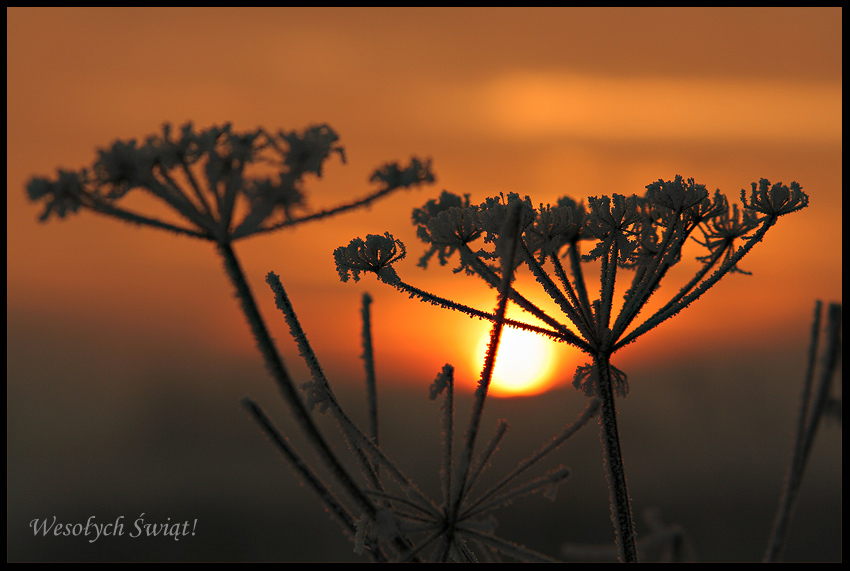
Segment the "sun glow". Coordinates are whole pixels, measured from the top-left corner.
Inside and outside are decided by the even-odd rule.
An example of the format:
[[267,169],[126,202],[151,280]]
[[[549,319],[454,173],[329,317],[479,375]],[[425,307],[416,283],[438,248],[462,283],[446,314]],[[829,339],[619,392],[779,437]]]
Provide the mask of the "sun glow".
[[[549,388],[551,379],[550,371],[553,367],[553,358],[552,343],[539,335],[507,327],[503,329],[489,392],[496,396],[510,396],[529,395],[542,392]],[[479,375],[482,369],[490,337],[489,329],[481,338],[475,357]]]

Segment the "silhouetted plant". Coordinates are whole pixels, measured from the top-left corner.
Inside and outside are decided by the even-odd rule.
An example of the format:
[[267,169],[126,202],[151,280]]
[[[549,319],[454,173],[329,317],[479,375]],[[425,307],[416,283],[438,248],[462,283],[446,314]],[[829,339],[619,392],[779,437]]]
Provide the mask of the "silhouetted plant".
[[[494,535],[495,519],[484,519],[490,512],[530,493],[551,490],[570,473],[563,465],[530,482],[515,485],[514,480],[561,445],[596,413],[600,401],[592,398],[585,410],[562,433],[525,460],[497,484],[484,493],[472,494],[475,486],[507,430],[507,421],[499,421],[494,438],[476,458],[475,449],[502,328],[507,322],[504,316],[513,272],[507,271],[501,283],[491,338],[465,439],[458,453],[454,455],[454,368],[447,363],[432,385],[430,395],[432,399],[445,392],[443,412],[443,449],[441,471],[442,502],[437,502],[425,496],[377,445],[377,430],[368,436],[359,430],[340,406],[299,323],[278,276],[270,272],[267,280],[275,294],[278,308],[282,311],[301,354],[311,371],[313,380],[303,385],[310,405],[331,413],[359,460],[367,482],[364,493],[375,500],[377,510],[365,510],[356,522],[355,549],[358,553],[369,552],[376,560],[478,561],[479,556],[496,555],[529,561],[554,561],[550,557]],[[336,259],[355,275],[363,271],[373,271],[389,283],[398,283],[390,264],[404,257],[400,243],[386,236],[371,236],[366,240],[353,240],[349,247],[336,251]],[[307,466],[276,433],[272,423],[256,403],[247,399],[245,403],[284,454],[298,466]],[[353,517],[342,501],[330,495],[311,471],[304,471],[305,482],[312,482],[318,493],[349,530]],[[504,223],[517,229],[502,239],[509,245],[501,247],[503,268],[512,268],[519,226],[519,211],[515,209],[515,215]],[[367,315],[370,298],[364,295],[364,357],[368,374],[372,357]],[[376,410],[374,392],[369,390],[369,411]],[[379,478],[379,468],[390,477]],[[389,491],[390,483],[397,491]]]
[[[370,203],[396,190],[434,181],[429,162],[414,158],[406,168],[391,163],[376,170],[369,180],[380,187],[367,196],[332,208],[296,215],[294,211],[306,208],[303,187],[306,175],[321,176],[325,162],[333,152],[344,160],[345,156],[336,133],[326,125],[311,127],[302,132],[269,132],[263,129],[240,133],[234,131],[229,124],[197,132],[187,123],[175,137],[169,124],[165,124],[161,135],[149,137],[141,146],[136,140],[114,142],[110,148],[98,151],[99,157],[91,167],[77,171],[59,170],[55,180],[37,176],[28,182],[26,189],[30,200],[46,202],[40,220],[45,221],[53,214],[62,218],[70,212],[86,209],[132,223],[166,230],[215,243],[261,353],[301,429],[340,484],[367,513],[375,513],[374,504],[354,482],[314,422],[285,366],[261,316],[232,245],[238,239],[329,217]],[[135,189],[147,191],[171,207],[186,224],[176,224],[123,207],[120,200]]]
[[[565,196],[554,205],[534,207],[530,199],[514,194],[487,199],[480,206],[447,192],[412,212],[419,238],[430,246],[419,262],[424,268],[435,254],[443,265],[455,252],[460,256],[457,271],[475,275],[496,288],[523,262],[564,315],[556,320],[511,286],[499,298],[511,301],[547,327],[512,321],[506,325],[539,333],[574,346],[588,354],[593,363],[577,367],[574,385],[589,397],[602,400],[600,422],[604,464],[610,491],[611,516],[621,560],[638,561],[634,525],[622,456],[615,406],[615,395],[624,396],[628,389],[626,375],[611,365],[612,354],[677,314],[729,273],[741,271],[737,264],[781,217],[808,206],[808,197],[797,183],[772,185],[765,178],[753,184],[749,200],[742,189],[743,211],[732,205],[718,189],[712,197],[704,186],[678,176],[673,180],[650,183],[643,197],[618,195],[588,198],[588,208]],[[405,283],[391,266],[404,256],[405,246],[389,234],[352,240],[348,246],[338,248],[333,254],[342,280],[359,279],[360,272],[373,271],[381,281],[422,300],[499,323],[505,318],[458,304]],[[683,246],[699,227],[709,254],[698,258],[701,266],[692,279],[653,314],[638,324],[637,318],[659,288],[669,269],[681,260]],[[599,298],[590,301],[581,261],[600,261]],[[517,214],[519,222],[517,239],[508,243],[516,250],[507,255],[502,249],[508,211]],[[615,287],[623,269],[634,270],[634,276],[624,294],[619,314],[615,315]],[[596,242],[588,253],[581,256],[579,244],[582,239]],[[561,253],[569,260],[572,280],[561,262]],[[483,246],[476,250],[471,244],[483,238]]]
[[[782,216],[805,207],[809,201],[798,184],[753,183],[749,200],[742,190],[743,206],[731,205],[718,190],[712,198],[702,185],[681,178],[649,184],[645,196],[590,197],[587,207],[565,196],[554,205],[534,207],[529,199],[514,194],[486,199],[480,206],[447,191],[412,212],[419,236],[429,247],[418,263],[425,268],[434,255],[442,265],[458,253],[458,271],[481,278],[496,290],[496,308],[490,313],[431,294],[403,281],[392,265],[407,256],[404,244],[387,233],[353,240],[333,254],[342,282],[372,271],[381,281],[415,298],[492,322],[490,340],[465,434],[455,430],[454,367],[445,365],[430,388],[431,400],[442,394],[441,500],[428,498],[380,446],[377,389],[371,337],[370,296],[363,295],[362,342],[367,384],[368,430],[361,430],[339,403],[277,274],[269,271],[266,280],[313,379],[298,387],[290,376],[262,318],[231,244],[239,239],[329,217],[370,203],[398,189],[435,181],[428,162],[413,158],[405,169],[391,163],[375,171],[370,180],[380,187],[362,199],[311,213],[306,209],[305,176],[320,176],[331,153],[346,159],[335,132],[324,124],[300,132],[234,131],[227,125],[197,132],[187,123],[176,137],[169,125],[141,145],[135,140],[114,142],[88,170],[59,170],[56,179],[32,178],[26,186],[30,199],[46,202],[41,220],[87,209],[129,222],[214,242],[261,353],[297,423],[333,478],[329,485],[280,432],[259,405],[246,396],[242,404],[353,539],[356,551],[378,561],[473,561],[505,558],[552,562],[548,556],[495,535],[493,511],[527,494],[542,492],[549,496],[570,471],[562,465],[524,484],[517,481],[598,413],[619,559],[636,562],[638,553],[619,439],[614,397],[628,393],[627,376],[610,364],[613,353],[680,312],[730,272],[746,273],[737,264]],[[576,368],[574,386],[588,396],[587,407],[557,435],[485,491],[480,491],[481,477],[507,432],[507,421],[499,420],[494,436],[478,451],[481,422],[503,327],[528,330],[577,347],[589,355],[592,363]],[[816,394],[808,376],[791,469],[766,560],[778,559],[805,462],[821,417],[840,416],[840,402],[828,391],[840,346],[840,306],[831,306],[827,355]],[[693,278],[642,323],[636,320],[697,228],[703,235],[700,244],[708,250]],[[661,546],[669,560],[687,559],[690,548],[680,528],[662,524],[656,512],[646,515],[652,531],[640,547]],[[551,316],[513,288],[515,273],[524,264],[567,318]],[[135,188],[147,191],[170,206],[183,222],[173,223],[126,208],[120,200]],[[332,416],[361,469],[360,479],[346,467],[315,422],[316,411]],[[581,261],[600,261],[599,298],[590,300]],[[614,316],[616,282],[624,269],[635,271],[618,314]],[[505,318],[508,302],[515,303],[543,325]],[[580,240],[595,242],[587,255],[580,254]],[[817,320],[813,331],[812,362],[817,349]],[[571,545],[564,553],[589,553]],[[560,260],[566,257],[572,278]]]

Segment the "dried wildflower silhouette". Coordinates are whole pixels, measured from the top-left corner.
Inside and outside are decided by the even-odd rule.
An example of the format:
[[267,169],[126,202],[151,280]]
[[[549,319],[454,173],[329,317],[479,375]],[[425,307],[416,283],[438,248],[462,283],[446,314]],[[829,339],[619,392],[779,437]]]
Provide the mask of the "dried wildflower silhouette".
[[[496,349],[505,320],[506,298],[513,271],[502,280],[490,344],[466,435],[458,454],[454,455],[454,368],[447,364],[432,385],[430,395],[432,399],[444,392],[441,480],[442,502],[437,502],[424,495],[410,478],[399,469],[378,445],[376,406],[369,326],[369,297],[365,294],[363,305],[363,342],[369,400],[370,435],[363,433],[342,409],[301,327],[278,276],[271,272],[267,278],[302,356],[310,369],[313,380],[302,386],[307,395],[308,406],[331,414],[359,461],[367,483],[361,493],[375,502],[373,506],[354,505],[362,514],[356,519],[344,501],[335,497],[278,432],[258,404],[246,398],[245,405],[286,457],[290,459],[355,539],[355,552],[367,553],[377,561],[479,561],[478,556],[493,558],[505,557],[527,561],[553,561],[550,557],[494,535],[494,518],[485,519],[491,512],[527,494],[543,491],[550,495],[554,487],[569,475],[564,465],[526,483],[513,484],[517,478],[560,446],[598,411],[599,401],[592,398],[584,411],[559,435],[522,462],[496,485],[480,494],[474,488],[506,432],[507,421],[499,421],[495,434],[483,453],[475,454],[487,389],[492,377]],[[350,272],[373,271],[392,284],[398,281],[389,264],[404,257],[404,251],[396,241],[386,236],[370,236],[367,241],[354,240],[349,248],[337,252],[337,258],[344,261]],[[512,268],[515,246],[502,247],[504,268]],[[517,213],[504,222],[517,228],[505,240],[518,240],[519,217]]]
[[[29,199],[46,204],[40,220],[45,221],[53,215],[63,218],[70,212],[86,209],[130,223],[167,230],[182,235],[214,242],[264,360],[301,429],[344,489],[351,493],[365,511],[374,513],[374,505],[353,482],[313,421],[270,336],[232,246],[236,240],[330,217],[371,203],[397,190],[435,181],[428,162],[414,157],[406,168],[392,162],[376,170],[369,179],[380,187],[367,196],[332,208],[295,214],[306,209],[304,186],[307,175],[321,177],[326,160],[334,153],[346,159],[337,134],[327,124],[311,127],[301,132],[271,132],[261,129],[242,133],[234,131],[229,123],[197,132],[189,122],[175,136],[169,124],[164,124],[161,135],[150,136],[142,145],[135,140],[114,142],[109,148],[100,150],[92,167],[77,171],[59,170],[56,178],[33,177],[25,186]],[[173,223],[123,207],[120,200],[136,189],[148,192],[165,203],[182,219],[182,223]]]
[[[258,404],[246,398],[244,403],[273,441],[293,463],[355,539],[355,552],[368,554],[377,561],[478,561],[477,554],[507,557],[525,561],[554,561],[550,557],[494,535],[495,519],[486,517],[493,511],[531,493],[542,492],[553,498],[556,485],[568,476],[569,470],[561,466],[525,483],[515,484],[516,479],[556,449],[588,422],[598,410],[599,400],[592,399],[585,410],[557,436],[516,467],[487,491],[473,495],[474,489],[509,427],[505,420],[498,421],[494,436],[484,451],[475,458],[473,453],[486,391],[478,392],[469,429],[459,454],[455,458],[454,401],[454,368],[446,364],[429,389],[432,401],[443,393],[441,477],[442,502],[427,497],[378,445],[377,420],[370,420],[369,435],[359,429],[342,409],[300,325],[277,275],[270,273],[267,278],[302,356],[310,368],[313,380],[303,385],[310,406],[331,414],[359,461],[366,481],[362,493],[374,502],[374,508],[365,510],[356,518],[343,500],[334,495],[282,436]],[[372,357],[368,313],[371,299],[364,293],[363,308],[363,354],[367,372],[371,369]],[[376,392],[369,390],[368,395],[370,418],[377,418]],[[492,375],[492,362],[486,376]]]
[[[594,401],[564,433],[506,476],[498,486],[472,497],[473,487],[508,426],[503,422],[487,453],[473,465],[473,450],[483,407],[483,394],[455,471],[452,462],[452,384],[450,366],[443,370],[440,389],[447,393],[443,503],[439,505],[427,498],[378,446],[377,413],[367,303],[364,299],[364,355],[369,383],[370,423],[369,437],[353,423],[339,405],[276,274],[269,273],[267,280],[314,379],[302,386],[304,399],[290,376],[262,318],[232,246],[236,240],[327,217],[364,205],[401,188],[434,182],[429,162],[413,158],[406,169],[392,163],[376,171],[370,179],[382,187],[363,199],[314,213],[295,214],[305,208],[304,177],[310,173],[320,178],[325,162],[333,152],[345,158],[336,133],[326,126],[312,127],[301,133],[234,132],[228,124],[196,133],[188,123],[176,139],[166,124],[161,135],[148,138],[145,143],[119,141],[100,153],[91,169],[59,172],[56,179],[32,178],[27,185],[29,199],[46,203],[41,221],[86,209],[137,224],[168,230],[178,234],[215,242],[257,344],[298,424],[331,473],[334,485],[328,486],[279,431],[258,404],[246,397],[244,406],[354,539],[358,553],[366,552],[375,560],[475,560],[464,540],[484,548],[478,550],[516,558],[547,561],[548,557],[493,535],[491,521],[481,521],[489,513],[523,495],[551,488],[566,477],[568,471],[562,466],[536,480],[510,488],[516,478],[556,448],[591,418],[598,407]],[[362,246],[358,259],[358,245],[351,247],[350,271],[376,271],[388,281],[395,280],[391,264],[405,256],[404,248],[391,239],[377,237]],[[312,411],[331,412],[363,469],[368,485],[359,485],[316,425]],[[122,207],[120,200],[135,189],[145,190],[168,204],[187,224],[175,224]],[[379,475],[383,472],[399,491],[394,495]],[[493,372],[491,355],[488,376]]]
[[[130,222],[169,230],[179,234],[226,244],[246,237],[325,218],[366,205],[399,189],[434,181],[429,162],[413,157],[408,167],[401,168],[395,163],[385,165],[372,174],[370,181],[381,184],[379,189],[361,199],[315,212],[296,215],[294,211],[307,209],[304,186],[307,175],[322,176],[325,163],[334,152],[345,163],[345,154],[336,132],[326,125],[313,126],[301,132],[269,132],[263,129],[238,133],[228,123],[197,132],[189,122],[175,135],[170,125],[165,123],[161,135],[150,136],[141,146],[136,140],[114,142],[110,148],[98,150],[99,158],[90,169],[75,171],[59,170],[55,180],[36,176],[27,183],[27,190],[30,200],[46,202],[40,220],[45,221],[53,214],[63,219],[67,213],[84,208]],[[119,202],[130,190],[140,189],[150,193],[170,206],[188,225],[173,224],[121,207]]]
[[[404,282],[392,265],[406,257],[406,247],[388,233],[358,238],[335,250],[334,257],[342,282],[369,272],[412,297],[493,322],[490,341],[465,435],[456,438],[454,406],[454,369],[447,363],[430,388],[432,400],[442,394],[441,500],[426,497],[379,445],[377,396],[368,293],[362,300],[362,340],[368,411],[368,431],[361,430],[340,406],[277,275],[271,271],[266,279],[313,379],[297,387],[270,336],[231,244],[239,239],[329,217],[370,203],[398,189],[435,182],[429,162],[413,158],[405,169],[393,163],[375,171],[370,180],[380,187],[362,199],[312,213],[306,209],[305,176],[320,177],[331,154],[346,159],[335,132],[324,124],[300,132],[234,131],[227,125],[197,132],[187,123],[175,137],[168,125],[144,143],[119,141],[101,152],[91,169],[58,172],[56,179],[32,178],[26,186],[30,199],[46,203],[41,220],[87,209],[131,223],[153,227],[215,243],[262,356],[306,439],[330,473],[329,485],[280,432],[259,405],[246,396],[242,404],[355,542],[355,551],[378,561],[468,561],[509,559],[552,562],[550,557],[495,535],[493,511],[525,495],[542,492],[549,496],[570,471],[562,465],[524,483],[517,480],[598,414],[619,559],[637,561],[637,547],[619,441],[614,397],[628,392],[627,376],[610,364],[613,353],[683,310],[728,273],[745,273],[737,264],[782,216],[805,207],[809,201],[798,184],[753,183],[749,201],[742,190],[743,206],[731,205],[719,191],[711,198],[703,186],[681,178],[649,184],[645,197],[590,197],[587,207],[568,198],[534,209],[529,199],[514,194],[488,199],[480,205],[447,192],[412,213],[419,237],[430,246],[418,263],[425,268],[434,255],[444,265],[456,252],[461,260],[457,271],[480,277],[497,291],[495,311],[486,312],[439,297]],[[477,451],[483,413],[502,332],[505,326],[531,331],[577,347],[589,355],[592,363],[576,368],[575,386],[588,396],[588,404],[575,420],[486,491],[480,491],[482,476],[507,432],[507,421],[500,420],[490,441]],[[830,305],[827,351],[817,391],[807,379],[790,473],[765,560],[778,560],[805,465],[820,419],[840,410],[840,401],[828,393],[840,348],[840,306]],[[669,269],[678,262],[688,237],[708,249],[695,276],[652,315],[638,324],[637,319]],[[515,273],[524,264],[565,315],[566,320],[548,315],[513,288]],[[127,209],[120,200],[135,189],[145,190],[171,206],[183,223],[174,223]],[[689,550],[682,531],[648,515],[652,533],[640,546],[660,545],[677,561]],[[358,479],[328,442],[314,419],[316,412],[332,415],[362,473]],[[600,261],[599,297],[591,302],[581,261]],[[624,268],[635,272],[614,319],[615,283]],[[508,302],[514,302],[543,325],[505,318]],[[812,363],[817,349],[819,304],[813,334]],[[579,241],[596,241],[589,253],[581,255]],[[570,266],[572,280],[561,262],[562,251]],[[471,244],[483,237],[484,247],[473,251]],[[691,235],[699,228],[702,242]]]
[[[456,271],[479,277],[496,289],[524,263],[563,314],[562,321],[550,316],[509,285],[499,300],[512,301],[544,326],[504,319],[504,314],[490,314],[423,291],[403,281],[391,265],[404,256],[405,246],[389,234],[357,239],[333,252],[342,281],[358,280],[360,272],[373,271],[380,280],[415,298],[473,316],[538,333],[574,346],[588,354],[592,362],[577,368],[574,385],[589,397],[601,399],[600,423],[604,465],[609,482],[611,513],[619,555],[622,561],[638,561],[632,512],[623,463],[615,406],[615,395],[624,396],[628,390],[626,375],[610,364],[613,353],[682,311],[730,272],[741,272],[738,263],[782,216],[807,207],[808,197],[797,183],[772,185],[765,178],[753,184],[749,200],[742,189],[742,210],[718,191],[711,196],[704,186],[678,176],[672,181],[659,180],[647,186],[645,195],[589,197],[587,208],[566,196],[553,205],[534,207],[530,199],[514,194],[487,199],[479,205],[446,191],[412,213],[419,238],[430,246],[418,264],[424,267],[435,254],[442,265],[456,252],[460,259]],[[692,279],[653,314],[638,323],[638,318],[670,269],[681,260],[683,246],[698,228],[709,254],[697,258],[701,266]],[[591,301],[581,261],[600,261],[599,297]],[[615,286],[624,269],[634,270],[634,275],[623,295],[618,315],[613,315],[616,305]],[[504,240],[508,212],[518,217],[517,240]],[[580,254],[580,240],[596,242],[587,254]],[[570,261],[571,280],[561,261],[562,253]],[[474,250],[472,243],[483,238],[483,247]],[[515,251],[504,253],[505,243]],[[480,390],[488,390],[482,379]]]

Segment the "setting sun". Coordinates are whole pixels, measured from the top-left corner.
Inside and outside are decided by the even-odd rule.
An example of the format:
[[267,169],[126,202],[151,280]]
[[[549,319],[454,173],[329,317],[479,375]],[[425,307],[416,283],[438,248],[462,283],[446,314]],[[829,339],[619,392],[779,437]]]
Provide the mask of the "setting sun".
[[[539,335],[506,327],[503,331],[497,355],[493,377],[490,387],[490,393],[497,396],[510,396],[529,395],[541,392],[548,388],[553,361],[553,354],[551,343]],[[486,354],[490,334],[489,329],[480,339],[475,358],[479,374]]]

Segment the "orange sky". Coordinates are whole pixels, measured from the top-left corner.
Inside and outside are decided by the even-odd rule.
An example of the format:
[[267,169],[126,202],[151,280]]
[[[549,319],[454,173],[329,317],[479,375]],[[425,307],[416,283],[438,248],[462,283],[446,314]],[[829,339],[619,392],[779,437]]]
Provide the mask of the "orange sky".
[[[178,125],[191,119],[199,128],[231,120],[237,129],[296,129],[326,121],[341,134],[350,163],[331,163],[324,179],[309,186],[311,206],[327,206],[370,191],[366,177],[378,164],[415,155],[431,157],[438,181],[434,187],[394,195],[368,210],[237,244],[252,284],[287,359],[298,359],[262,279],[269,270],[279,273],[318,352],[333,372],[359,371],[358,320],[360,294],[372,293],[378,370],[384,378],[429,383],[444,362],[455,362],[474,381],[473,357],[486,326],[409,299],[368,277],[356,284],[339,282],[330,253],[356,236],[389,231],[406,243],[411,255],[397,270],[410,284],[491,311],[496,302],[489,289],[444,267],[423,271],[415,265],[423,249],[409,220],[411,210],[445,189],[480,200],[503,191],[530,195],[535,203],[613,193],[640,193],[648,182],[681,174],[733,198],[753,180],[799,181],[812,198],[809,209],[782,219],[742,265],[755,275],[729,277],[694,306],[622,354],[627,364],[671,355],[669,343],[678,343],[676,355],[699,355],[702,347],[786,341],[805,331],[815,299],[841,300],[841,9],[506,9],[502,10],[238,9],[14,9],[7,10],[7,286],[8,332],[57,320],[95,329],[125,330],[130,348],[136,335],[158,337],[242,357],[255,351],[212,246],[84,213],[66,220],[37,224],[39,209],[23,200],[26,178],[90,164],[97,148],[117,138],[145,138],[167,120]],[[677,291],[699,250],[694,248],[674,281],[659,296]],[[575,356],[561,350],[557,377],[562,383],[572,372]]]

